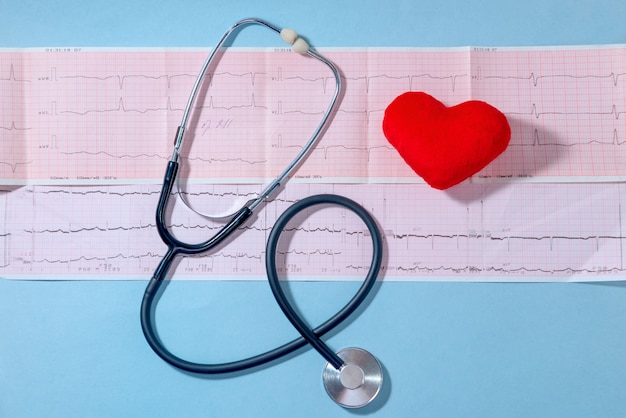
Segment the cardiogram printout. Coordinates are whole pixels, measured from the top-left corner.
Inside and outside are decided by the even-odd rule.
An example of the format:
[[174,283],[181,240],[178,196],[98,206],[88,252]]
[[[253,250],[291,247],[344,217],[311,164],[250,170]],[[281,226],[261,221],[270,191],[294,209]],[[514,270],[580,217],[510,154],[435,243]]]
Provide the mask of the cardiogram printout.
[[[341,69],[345,90],[334,119],[310,156],[275,200],[266,204],[253,221],[233,240],[205,257],[185,259],[176,267],[176,278],[248,280],[264,278],[264,245],[274,221],[290,203],[314,193],[339,193],[362,203],[376,218],[384,232],[386,257],[381,276],[386,280],[525,281],[620,280],[624,272],[622,212],[626,166],[626,47],[612,46],[549,48],[348,49],[321,50]],[[193,82],[208,51],[192,50],[50,48],[0,51],[0,233],[0,277],[60,279],[148,279],[165,250],[154,227],[154,212],[165,167],[171,155],[173,139]],[[325,65],[283,49],[232,49],[205,76],[201,100],[195,106],[182,161],[182,175],[188,182],[182,191],[196,208],[213,213],[227,210],[234,201],[246,201],[285,167],[314,131],[334,91],[334,79]],[[381,125],[385,108],[397,95],[407,91],[425,91],[449,106],[471,99],[486,101],[503,111],[513,132],[509,149],[472,179],[445,192],[432,189],[410,170],[384,138]],[[279,250],[281,273],[292,279],[360,280],[368,266],[371,249],[366,227],[348,212],[331,208],[313,212],[289,228],[290,237]],[[170,219],[178,235],[192,241],[204,241],[219,226],[194,215],[177,200]]]

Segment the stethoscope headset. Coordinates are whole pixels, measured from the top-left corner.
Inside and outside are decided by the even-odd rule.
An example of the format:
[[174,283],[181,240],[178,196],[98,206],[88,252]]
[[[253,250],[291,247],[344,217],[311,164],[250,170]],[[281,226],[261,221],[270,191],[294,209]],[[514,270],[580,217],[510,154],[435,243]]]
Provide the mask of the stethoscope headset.
[[[326,126],[337,105],[342,86],[339,71],[333,63],[309,47],[307,43],[292,30],[279,28],[263,20],[251,18],[239,21],[227,30],[205,61],[193,87],[175,138],[174,151],[167,167],[156,211],[156,224],[159,235],[167,246],[167,251],[157,267],[145,290],[141,307],[141,324],[146,340],[155,353],[172,366],[193,373],[209,375],[231,373],[257,367],[285,356],[309,344],[327,360],[323,373],[323,382],[329,396],[340,405],[350,408],[358,408],[368,404],[379,394],[383,380],[382,366],[372,354],[360,348],[347,348],[335,353],[320,338],[348,318],[365,300],[375,284],[382,261],[382,238],[375,221],[363,207],[348,198],[331,194],[314,195],[303,199],[290,206],[278,219],[270,233],[266,249],[266,273],[271,290],[280,308],[301,336],[277,348],[249,358],[221,364],[202,364],[185,360],[170,352],[159,339],[154,326],[154,310],[159,292],[176,257],[198,255],[209,251],[221,243],[248,220],[260,204],[274,195],[290,175],[309,154]],[[250,25],[259,25],[279,34],[298,53],[315,59],[326,65],[333,73],[336,87],[333,96],[321,121],[310,138],[299,153],[281,174],[259,193],[258,197],[247,202],[238,210],[227,218],[224,226],[211,238],[201,243],[191,244],[178,240],[167,228],[166,213],[179,170],[179,162],[188,120],[195,103],[203,78],[218,52],[229,38],[242,28]],[[355,213],[366,226],[372,239],[372,260],[367,274],[358,290],[345,306],[324,323],[312,329],[302,320],[291,305],[280,283],[276,262],[277,248],[280,236],[290,220],[300,212],[317,205],[336,205]]]

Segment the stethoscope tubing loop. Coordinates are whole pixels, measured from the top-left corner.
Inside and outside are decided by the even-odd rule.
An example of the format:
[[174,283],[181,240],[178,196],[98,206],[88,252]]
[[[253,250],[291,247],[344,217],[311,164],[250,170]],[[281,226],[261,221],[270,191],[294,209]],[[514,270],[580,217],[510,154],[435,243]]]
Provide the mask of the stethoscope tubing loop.
[[382,238],[375,220],[362,206],[352,200],[342,196],[327,194],[308,196],[294,204],[281,214],[274,226],[269,236],[266,251],[266,273],[271,290],[279,306],[285,315],[302,336],[313,347],[334,367],[338,370],[343,364],[343,360],[319,338],[327,331],[323,326],[313,331],[302,319],[291,305],[281,286],[276,264],[276,258],[278,243],[283,230],[292,218],[302,211],[316,205],[327,204],[341,206],[353,212],[364,222],[370,233],[372,240],[372,261],[368,272],[361,286],[350,301],[333,317],[342,322],[350,316],[363,302],[374,285],[382,262]]
[[154,310],[160,288],[163,284],[162,278],[153,277],[147,285],[141,305],[140,316],[142,330],[149,345],[159,357],[174,367],[193,373],[211,375],[237,372],[257,367],[285,356],[309,344],[315,348],[326,347],[319,353],[337,369],[344,363],[334,358],[335,354],[329,356],[328,352],[332,352],[320,338],[348,318],[363,302],[374,285],[382,260],[382,238],[376,223],[366,210],[355,202],[345,197],[333,195],[315,195],[304,199],[291,206],[279,219],[273,228],[268,241],[266,253],[266,262],[270,286],[279,290],[277,301],[281,307],[288,306],[293,311],[280,285],[276,269],[275,257],[269,257],[277,247],[281,232],[292,217],[301,211],[311,206],[324,203],[339,205],[351,210],[363,220],[371,234],[373,246],[373,256],[369,271],[360,287],[353,297],[343,308],[325,322],[312,330],[295,314],[296,322],[300,321],[303,325],[295,327],[299,331],[305,331],[299,337],[274,349],[246,359],[218,364],[206,364],[187,361],[169,351],[163,344],[157,334],[154,324]]

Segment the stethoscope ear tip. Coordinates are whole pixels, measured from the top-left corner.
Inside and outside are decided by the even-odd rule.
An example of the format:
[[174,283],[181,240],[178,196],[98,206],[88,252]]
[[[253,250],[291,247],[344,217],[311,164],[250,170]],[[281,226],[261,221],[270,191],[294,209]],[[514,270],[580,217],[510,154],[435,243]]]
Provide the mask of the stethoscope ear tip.
[[292,46],[293,51],[302,54],[306,54],[310,48],[307,42],[303,39],[298,36],[297,32],[292,29],[287,28],[283,28],[280,32],[281,38],[287,43]]
[[358,348],[346,348],[336,354],[345,362],[341,368],[337,369],[329,363],[326,364],[323,374],[323,382],[326,390],[331,399],[339,405],[348,408],[358,408],[363,407],[371,403],[377,396],[380,392],[383,382],[383,374],[381,365],[377,359],[370,353],[365,350]]

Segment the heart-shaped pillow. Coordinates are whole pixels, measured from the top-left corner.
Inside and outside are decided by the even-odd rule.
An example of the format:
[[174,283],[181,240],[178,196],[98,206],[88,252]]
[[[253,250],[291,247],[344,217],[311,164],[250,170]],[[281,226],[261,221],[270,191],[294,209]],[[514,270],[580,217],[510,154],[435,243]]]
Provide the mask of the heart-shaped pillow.
[[383,121],[383,131],[390,144],[393,145],[408,165],[432,187],[443,190],[459,183],[481,170],[506,149],[510,140],[511,130],[505,115],[493,106],[481,101],[468,101],[449,108],[428,94],[421,92],[407,92],[397,97],[386,109]]

